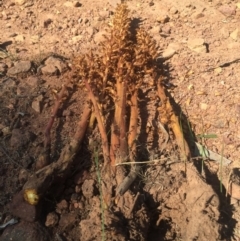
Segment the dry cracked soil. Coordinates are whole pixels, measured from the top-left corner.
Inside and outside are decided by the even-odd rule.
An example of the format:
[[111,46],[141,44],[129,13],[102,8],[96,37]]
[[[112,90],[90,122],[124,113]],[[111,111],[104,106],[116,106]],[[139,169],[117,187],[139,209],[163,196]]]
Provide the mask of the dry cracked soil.
[[[52,240],[62,241],[119,240],[144,240],[149,241],[170,240],[189,241],[240,240],[240,209],[239,205],[240,195],[239,177],[240,131],[239,127],[240,105],[240,35],[240,3],[236,0],[174,0],[126,0],[133,23],[140,25],[153,37],[159,47],[159,58],[164,64],[164,81],[172,98],[176,113],[185,120],[187,138],[197,141],[213,152],[221,156],[217,159],[192,158],[187,164],[179,160],[172,141],[165,143],[167,133],[161,132],[162,143],[157,152],[163,158],[148,165],[143,165],[134,183],[125,194],[124,208],[121,212],[115,208],[103,211],[98,170],[87,144],[97,136],[97,132],[85,138],[82,149],[74,159],[74,164],[66,180],[52,187],[38,206],[30,205],[23,200],[22,188],[30,173],[34,172],[35,162],[43,146],[44,130],[49,119],[54,102],[53,90],[58,90],[70,78],[75,58],[91,49],[96,50],[120,1],[116,0],[82,0],[77,1],[55,0],[0,0],[0,225],[0,240],[29,241]],[[82,90],[69,88],[70,96],[59,111],[51,132],[52,142],[51,160],[57,160],[62,149],[73,135],[82,110],[85,96]],[[142,135],[142,140],[148,140],[145,135],[151,135],[151,125],[155,117],[151,115],[151,108],[154,104],[153,94],[142,91],[142,97],[148,102],[145,114],[149,117]],[[155,159],[155,153],[146,142],[141,155],[142,159]],[[4,226],[12,217],[17,223]],[[189,142],[194,157],[194,142]],[[231,163],[224,162],[222,157],[227,158]]]

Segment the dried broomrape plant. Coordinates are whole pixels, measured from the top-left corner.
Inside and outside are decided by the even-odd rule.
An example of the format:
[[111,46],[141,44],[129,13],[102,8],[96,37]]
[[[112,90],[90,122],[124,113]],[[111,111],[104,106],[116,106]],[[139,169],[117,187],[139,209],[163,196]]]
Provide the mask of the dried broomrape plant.
[[[95,52],[89,50],[89,53],[79,57],[75,61],[75,66],[78,72],[80,79],[79,83],[76,83],[79,87],[86,90],[87,96],[92,104],[92,108],[87,103],[75,135],[70,144],[65,147],[59,160],[37,171],[34,177],[26,183],[24,189],[35,189],[39,193],[44,193],[50,185],[54,177],[64,172],[70,164],[78,151],[89,122],[89,130],[93,129],[96,122],[100,133],[104,164],[101,172],[102,180],[102,188],[103,198],[106,206],[109,206],[113,199],[123,195],[135,179],[139,168],[137,164],[132,164],[130,173],[126,175],[124,166],[117,164],[128,161],[132,163],[137,162],[137,149],[139,113],[139,90],[144,87],[154,89],[161,101],[161,108],[158,108],[159,121],[165,125],[172,129],[179,147],[181,154],[187,158],[190,156],[188,146],[184,138],[176,116],[169,101],[169,96],[167,91],[162,84],[161,71],[162,71],[157,62],[158,48],[155,42],[144,29],[138,28],[135,35],[130,30],[131,21],[126,4],[123,3],[117,6],[115,14],[110,24],[107,34],[103,37],[106,39],[99,44],[99,49]],[[146,74],[150,77],[148,83],[144,81]],[[113,187],[116,188],[113,194]]]

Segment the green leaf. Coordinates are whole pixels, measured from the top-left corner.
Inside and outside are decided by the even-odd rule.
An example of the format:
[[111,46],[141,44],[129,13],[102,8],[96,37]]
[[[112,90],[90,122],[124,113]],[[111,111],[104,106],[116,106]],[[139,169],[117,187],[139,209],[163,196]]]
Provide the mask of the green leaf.
[[217,138],[219,137],[215,134],[198,134],[197,137],[200,138],[204,138],[208,139],[213,138]]

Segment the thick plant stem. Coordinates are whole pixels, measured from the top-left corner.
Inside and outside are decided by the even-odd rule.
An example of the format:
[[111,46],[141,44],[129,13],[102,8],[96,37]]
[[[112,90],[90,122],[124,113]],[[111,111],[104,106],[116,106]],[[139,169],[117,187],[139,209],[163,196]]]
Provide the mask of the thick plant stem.
[[166,93],[165,87],[161,85],[161,81],[160,78],[158,82],[157,89],[158,95],[161,100],[162,104],[162,108],[164,111],[164,113],[160,113],[160,115],[161,117],[161,114],[166,115],[167,120],[171,127],[174,133],[176,140],[181,152],[181,154],[187,161],[190,157],[190,150],[188,145],[184,137],[182,130],[181,130],[178,118],[175,114],[173,109],[170,103],[169,98]]
[[[137,133],[138,113],[138,103],[137,99],[138,95],[138,90],[134,90],[131,97],[131,105],[130,109],[131,113],[130,117],[129,130],[128,143],[130,159],[131,163],[136,161],[136,152],[137,147],[136,143]],[[130,173],[122,180],[117,189],[116,194],[119,195],[123,195],[129,188],[132,183],[133,183],[137,176],[137,174],[141,166],[132,164]]]
[[117,78],[116,82],[117,98],[115,102],[115,111],[114,118],[112,126],[111,141],[111,146],[115,155],[117,159],[117,162],[122,162],[126,159],[127,155],[127,147],[126,126],[126,122],[125,118],[126,114],[126,90],[127,80],[123,80],[122,75],[124,74],[122,73],[123,67],[123,60],[121,57],[119,60],[118,67],[118,71]]
[[103,123],[100,111],[99,110],[98,104],[90,86],[86,79],[85,81],[85,85],[89,93],[89,96],[91,100],[94,107],[96,117],[98,124],[98,126],[102,140],[102,145],[104,160],[104,166],[109,165],[110,163],[110,151],[109,149],[107,136],[105,128],[103,124]]
[[129,130],[128,145],[130,149],[129,151],[130,153],[130,159],[131,161],[135,161],[136,153],[136,145],[137,131],[138,115],[138,111],[137,92],[139,91],[135,90],[134,91],[131,97],[131,111],[130,109],[131,114],[130,117]]

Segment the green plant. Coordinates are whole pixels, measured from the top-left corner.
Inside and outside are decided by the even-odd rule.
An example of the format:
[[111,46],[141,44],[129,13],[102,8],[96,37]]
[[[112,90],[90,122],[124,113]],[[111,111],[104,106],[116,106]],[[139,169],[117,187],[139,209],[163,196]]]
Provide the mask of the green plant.
[[98,180],[100,196],[101,213],[101,229],[102,237],[102,241],[104,241],[106,240],[105,229],[105,219],[104,210],[105,210],[103,198],[102,189],[102,185],[101,174],[99,164],[99,154],[98,149],[97,151],[95,147],[94,150],[94,159],[96,167],[97,180]]

